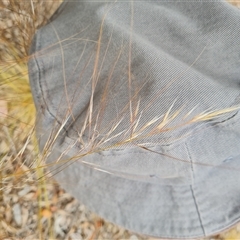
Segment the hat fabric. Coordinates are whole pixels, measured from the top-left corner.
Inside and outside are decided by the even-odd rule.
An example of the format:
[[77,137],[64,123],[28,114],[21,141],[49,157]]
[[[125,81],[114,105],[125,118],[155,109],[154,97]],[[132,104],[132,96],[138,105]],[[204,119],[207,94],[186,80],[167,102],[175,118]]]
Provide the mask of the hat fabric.
[[227,229],[237,223],[240,218],[240,115],[237,109],[207,121],[193,121],[194,117],[206,111],[229,108],[240,104],[240,11],[224,1],[205,2],[201,1],[77,1],[64,1],[48,24],[37,31],[33,40],[30,53],[35,55],[29,60],[29,77],[37,112],[37,127],[40,149],[47,152],[47,163],[55,163],[49,167],[59,183],[69,192],[102,217],[133,231],[156,237],[169,238],[191,238],[211,235]]

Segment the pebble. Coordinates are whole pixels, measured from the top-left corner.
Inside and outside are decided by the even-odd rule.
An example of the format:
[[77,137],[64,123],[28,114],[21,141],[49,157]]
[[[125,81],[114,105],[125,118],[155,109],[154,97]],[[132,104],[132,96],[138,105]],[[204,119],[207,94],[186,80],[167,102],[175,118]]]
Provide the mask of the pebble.
[[21,197],[25,195],[31,191],[31,189],[29,185],[25,185],[23,189],[22,190],[18,192],[18,196]]
[[9,5],[9,0],[2,0],[3,5],[6,7]]
[[7,223],[10,223],[12,219],[12,210],[10,206],[9,205],[6,207],[5,214],[5,219]]
[[12,201],[13,203],[17,203],[19,199],[19,198],[16,194],[12,196]]
[[80,235],[82,234],[76,233],[72,233],[70,234],[69,235],[70,239],[75,240],[83,240],[82,236]]
[[29,212],[27,208],[23,207],[22,208],[22,226],[26,226],[27,222],[29,218]]
[[4,153],[2,154],[9,152],[10,148],[8,144],[4,141],[1,141],[0,144],[0,153]]
[[17,204],[14,204],[12,209],[13,213],[13,217],[15,221],[18,226],[21,226],[22,222],[21,208],[19,203],[15,203]]
[[132,235],[129,239],[130,240],[139,240],[137,236],[136,235]]
[[76,212],[77,209],[79,205],[78,201],[75,199],[74,200],[66,205],[65,210],[66,211],[70,213],[72,213]]
[[13,25],[13,21],[10,19],[9,18],[6,22],[6,26],[9,28],[11,28]]

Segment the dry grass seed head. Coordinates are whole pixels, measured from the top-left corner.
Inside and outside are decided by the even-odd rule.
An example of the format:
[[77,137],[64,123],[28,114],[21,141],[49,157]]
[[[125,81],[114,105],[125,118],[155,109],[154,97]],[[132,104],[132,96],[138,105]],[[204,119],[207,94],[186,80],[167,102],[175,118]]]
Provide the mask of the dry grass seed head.
[[[2,106],[4,102],[8,105],[3,108],[2,119],[5,119],[3,125],[7,125],[11,130],[17,126],[21,129],[23,137],[26,143],[23,148],[18,149],[21,156],[29,140],[30,131],[34,130],[35,118],[35,111],[28,79],[26,62],[29,58],[28,51],[32,38],[37,28],[43,25],[48,21],[44,14],[50,15],[54,2],[48,6],[43,4],[43,2],[23,2],[12,0],[0,2],[2,10],[2,17],[9,13],[11,17],[1,30],[1,42],[3,54],[0,55],[5,58],[1,62],[1,81],[0,90],[2,94]],[[88,113],[86,116],[85,123],[79,133],[79,139],[84,148],[89,153],[84,152],[83,156],[90,154],[96,151],[106,150],[102,145],[116,138],[120,135],[124,134],[124,139],[110,147],[120,146],[132,142],[163,132],[172,130],[193,123],[211,120],[231,111],[235,111],[240,107],[236,106],[227,109],[217,110],[211,110],[200,113],[191,118],[186,118],[196,109],[194,109],[182,117],[182,121],[178,126],[168,127],[175,118],[179,116],[183,108],[177,110],[172,113],[173,104],[169,107],[168,111],[161,116],[156,116],[140,127],[139,123],[144,112],[144,108],[140,110],[140,101],[138,94],[142,87],[135,89],[135,94],[129,93],[129,100],[128,104],[119,110],[122,114],[119,114],[119,118],[112,121],[110,129],[103,131],[102,137],[99,141],[99,130],[106,106],[108,100],[109,82],[114,80],[110,77],[118,62],[122,50],[124,46],[121,47],[109,75],[106,86],[102,95],[101,103],[99,108],[94,110],[93,102],[93,98],[95,90],[108,48],[106,48],[103,59],[99,59],[101,50],[102,27],[105,19],[103,19],[99,34],[99,38],[96,44],[96,53],[92,81],[92,90]],[[64,121],[53,137],[47,142],[44,153],[43,160],[46,158],[60,133],[69,119],[74,117],[71,111],[71,104],[68,100],[69,111]],[[128,112],[130,117],[130,122],[129,127],[122,132],[116,132],[116,130],[121,123],[123,118],[127,116],[126,112]],[[129,72],[131,72],[131,38],[129,44],[128,82],[130,90],[134,80]],[[91,139],[88,139],[89,142],[84,142],[81,136],[87,130],[91,135]],[[153,104],[160,97],[157,94],[148,104]],[[165,90],[178,79],[179,76],[167,85]],[[195,64],[202,53],[199,53],[199,55],[189,68]],[[93,119],[93,112],[97,110],[96,119]],[[17,33],[19,34],[17,38],[12,37]],[[59,45],[61,43],[59,38]],[[111,41],[111,36],[109,42]]]
[[[38,196],[44,196],[47,202],[46,189],[46,182],[45,177],[47,173],[43,170],[47,166],[45,161],[58,136],[68,120],[74,117],[71,111],[71,104],[68,100],[69,110],[64,121],[53,137],[47,142],[42,155],[39,155],[36,140],[34,135],[35,115],[35,110],[28,78],[27,62],[30,57],[28,51],[34,34],[37,28],[43,25],[48,21],[46,16],[50,16],[58,2],[51,1],[46,4],[42,1],[28,1],[2,0],[0,3],[0,15],[1,19],[0,26],[0,95],[1,95],[0,104],[1,115],[0,116],[1,132],[5,133],[4,141],[11,145],[12,150],[1,155],[1,169],[0,173],[1,183],[1,190],[5,190],[14,177],[15,181],[30,182],[38,180],[42,193]],[[79,132],[79,140],[84,147],[84,152],[78,155],[64,161],[68,164],[86,155],[112,148],[125,145],[127,143],[136,141],[165,131],[169,131],[190,124],[212,120],[222,115],[239,109],[239,105],[227,109],[206,111],[189,118],[194,109],[182,117],[182,122],[177,126],[172,127],[167,127],[174,119],[180,115],[182,108],[172,112],[173,104],[170,106],[168,111],[160,116],[156,116],[144,125],[140,126],[141,117],[144,113],[144,109],[140,109],[141,99],[137,97],[142,87],[137,88],[134,93],[129,92],[129,100],[128,104],[119,110],[119,118],[113,120],[109,129],[101,129],[103,134],[99,140],[99,131],[108,99],[109,83],[113,80],[111,76],[116,66],[125,46],[121,46],[109,74],[102,97],[99,109],[94,109],[93,100],[96,85],[105,59],[100,59],[102,30],[101,26],[98,40],[96,44],[97,49],[95,59],[95,63],[93,71],[91,100],[83,127]],[[129,90],[133,87],[134,80],[131,75],[131,38],[129,44],[128,80]],[[116,132],[123,119],[128,115],[130,116],[130,122],[129,127],[122,132]],[[119,136],[124,134],[124,138],[120,141],[109,147],[101,147]],[[92,135],[88,142],[83,141],[82,135],[86,130]],[[148,103],[153,105],[159,96],[158,96]],[[5,229],[9,232],[16,231],[6,226]],[[63,163],[59,158],[54,164]],[[143,144],[138,146],[149,151]],[[36,173],[36,177],[32,177],[32,172]],[[61,165],[58,171],[64,170]],[[194,65],[201,53],[192,64]],[[106,56],[108,47],[103,55]],[[67,148],[63,155],[70,150]],[[33,158],[36,160],[29,164]],[[101,25],[104,25],[104,18]],[[175,79],[170,84],[174,84]],[[95,110],[98,114],[93,114]],[[33,146],[28,149],[29,145]],[[4,21],[8,17],[8,21]]]

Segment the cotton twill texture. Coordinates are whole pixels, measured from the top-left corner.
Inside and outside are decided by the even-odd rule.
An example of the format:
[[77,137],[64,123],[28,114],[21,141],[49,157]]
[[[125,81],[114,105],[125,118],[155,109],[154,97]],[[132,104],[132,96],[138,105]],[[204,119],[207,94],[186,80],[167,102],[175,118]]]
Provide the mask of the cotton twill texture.
[[[186,125],[180,125],[185,121],[184,116],[189,113],[188,119],[208,109],[225,109],[240,104],[240,11],[224,1],[205,2],[201,1],[65,1],[46,26],[37,31],[32,43],[31,52],[34,56],[29,62],[29,73],[31,86],[37,111],[37,127],[40,149],[43,149],[50,140],[54,139],[47,159],[48,163],[57,162],[50,169],[59,183],[69,192],[102,217],[130,230],[155,237],[170,238],[191,238],[212,235],[232,226],[240,220],[240,130],[239,111],[235,110],[212,120]],[[172,105],[171,114],[181,109],[180,113],[159,132],[154,131]],[[130,137],[134,131],[142,134],[130,141]],[[75,157],[66,164],[62,161]],[[154,122],[141,131],[150,121]]]

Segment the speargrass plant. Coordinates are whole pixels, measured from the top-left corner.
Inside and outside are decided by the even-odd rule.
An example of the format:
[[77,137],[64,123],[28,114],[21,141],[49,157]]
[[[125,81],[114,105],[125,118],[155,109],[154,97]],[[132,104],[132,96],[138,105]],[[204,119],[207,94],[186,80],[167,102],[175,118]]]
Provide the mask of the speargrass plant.
[[[37,184],[39,202],[43,197],[47,202],[46,186],[49,176],[57,174],[57,172],[47,174],[46,169],[49,165],[45,161],[62,129],[70,119],[75,120],[71,110],[71,101],[68,102],[68,111],[62,124],[50,134],[49,139],[40,154],[35,134],[35,117],[36,113],[28,78],[27,62],[33,56],[29,56],[29,49],[33,36],[37,29],[47,23],[48,19],[54,11],[60,1],[36,1],[0,0],[0,110],[0,124],[1,134],[0,157],[0,198],[3,199],[3,191],[7,191],[11,182]],[[81,143],[82,151],[70,159],[62,160],[58,159],[52,164],[61,165],[58,171],[62,171],[70,163],[86,155],[112,148],[120,147],[130,143],[134,144],[149,152],[147,138],[163,132],[171,131],[189,125],[216,119],[220,116],[237,110],[240,106],[235,106],[225,109],[211,109],[195,114],[197,106],[186,114],[182,115],[183,107],[175,111],[173,102],[168,111],[152,118],[149,122],[140,125],[141,119],[145,112],[141,107],[141,100],[138,95],[142,88],[137,86],[134,92],[129,91],[129,102],[119,112],[117,119],[113,119],[108,128],[101,127],[109,95],[109,85],[113,80],[111,76],[118,62],[124,47],[117,53],[109,73],[99,106],[95,108],[93,99],[95,87],[108,49],[106,49],[102,59],[100,59],[102,30],[102,25],[100,28],[98,41],[95,42],[97,51],[94,60],[93,78],[91,84],[92,89],[91,98],[84,123],[78,133],[79,137],[77,142],[72,145]],[[0,215],[2,224],[0,231],[0,238],[4,238],[9,234],[14,232],[5,220],[3,215]],[[39,205],[38,218],[39,239],[43,239],[41,217],[41,209]],[[126,116],[130,118],[128,128],[118,131],[119,127]],[[134,83],[129,70],[129,83],[129,89],[133,89]],[[82,136],[86,131],[91,137],[86,140]],[[160,96],[156,96],[148,104],[153,104]],[[201,55],[200,53],[189,68],[193,66]],[[176,118],[181,119],[178,124],[172,124]],[[70,147],[62,155],[68,152],[72,148]],[[177,161],[186,161],[173,157]],[[131,41],[128,47],[131,49]],[[174,84],[175,78],[170,84]],[[122,139],[117,141],[114,139]]]

